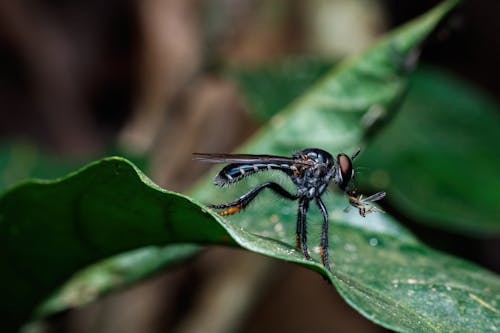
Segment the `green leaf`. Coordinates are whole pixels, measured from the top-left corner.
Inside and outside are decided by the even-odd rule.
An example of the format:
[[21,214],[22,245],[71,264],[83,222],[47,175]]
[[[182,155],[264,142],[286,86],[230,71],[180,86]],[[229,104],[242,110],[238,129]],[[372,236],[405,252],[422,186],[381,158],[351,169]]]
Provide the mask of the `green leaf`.
[[293,100],[303,94],[307,89],[333,66],[335,62],[312,57],[293,57],[280,61],[253,67],[237,68],[230,70],[230,76],[234,78],[243,92],[250,107],[251,113],[261,120],[267,120],[285,107]]
[[458,1],[447,1],[426,15],[396,30],[384,38],[372,48],[358,57],[351,58],[336,67],[310,88],[306,94],[295,100],[285,110],[274,116],[258,135],[239,150],[246,152],[288,154],[292,151],[305,146],[316,147],[332,151],[355,149],[366,133],[377,128],[377,124],[391,114],[399,104],[406,89],[408,69],[421,43],[443,17],[456,5]]
[[[331,249],[335,265],[333,272],[326,272],[321,264],[305,260],[302,254],[289,245],[293,236],[294,208],[284,204],[278,214],[267,216],[261,210],[253,209],[242,217],[251,215],[256,223],[244,227],[207,212],[190,199],[154,187],[141,173],[125,160],[118,158],[109,158],[93,164],[63,180],[50,183],[27,183],[11,191],[0,200],[2,219],[2,245],[0,295],[12,302],[2,303],[2,312],[13,319],[21,313],[25,316],[40,299],[78,268],[98,259],[146,244],[165,243],[177,241],[228,244],[236,244],[258,253],[305,265],[326,275],[350,303],[369,318],[390,328],[403,331],[465,331],[469,328],[482,328],[486,331],[497,325],[500,280],[492,274],[474,265],[428,249],[386,215],[372,215],[364,222],[354,213],[347,215],[341,213],[342,203],[338,200],[331,209],[332,218]],[[69,298],[63,301],[70,303],[75,292],[82,292],[92,300],[92,290],[84,290],[88,285],[77,285],[66,292]],[[122,257],[132,266],[145,259],[139,251],[136,258]],[[21,210],[14,204],[19,202],[30,209]],[[320,217],[316,215],[311,220],[312,229]],[[61,203],[55,206],[51,204],[54,200]],[[151,256],[148,248],[146,259]],[[146,276],[148,267],[143,267]],[[107,268],[113,271],[117,266]]]
[[[23,180],[34,178],[51,179],[63,176],[81,166],[83,162],[73,159],[66,158],[45,151],[33,143],[22,141],[15,141],[7,143],[0,144],[0,192]],[[138,156],[133,156],[128,153],[124,156],[140,167],[146,167],[146,160]],[[107,153],[99,156],[94,156],[95,159],[111,155],[123,155],[123,153],[112,147],[108,147]]]
[[[429,249],[387,215],[373,214],[364,220],[354,213],[344,214],[345,199],[335,194],[327,198],[331,221],[330,255],[335,266],[331,273],[319,263],[317,250],[313,251],[315,261],[308,261],[293,247],[296,206],[289,202],[281,202],[267,193],[245,213],[228,219],[217,216],[193,199],[158,188],[127,161],[119,158],[110,158],[95,163],[66,178],[50,182],[29,182],[14,188],[0,198],[0,295],[11,303],[2,302],[1,310],[15,327],[27,319],[34,307],[38,303],[79,268],[112,255],[144,246],[192,242],[196,243],[237,245],[254,252],[301,264],[317,271],[326,276],[352,306],[372,320],[394,330],[415,332],[472,331],[492,331],[498,329],[500,284],[498,277],[474,265]],[[397,31],[360,58],[351,61],[327,76],[306,95],[276,117],[246,147],[244,151],[266,153],[282,153],[308,145],[325,148],[333,152],[354,148],[374,122],[366,122],[366,115],[382,109],[388,115],[405,90],[404,60],[456,2],[451,0],[417,21]],[[205,203],[224,196],[233,199],[242,192],[242,186],[222,191],[206,183],[195,193]],[[317,244],[321,219],[317,211],[309,215],[311,244]]]
[[193,244],[176,244],[162,247],[150,246],[123,253],[101,261],[84,269],[73,276],[54,294],[40,306],[36,310],[36,316],[41,318],[45,315],[63,311],[69,308],[82,306],[93,301],[109,292],[122,288],[150,276],[156,272],[183,262],[199,252],[200,246]]
[[417,221],[468,234],[485,235],[500,234],[500,179],[497,175],[500,168],[500,136],[498,132],[500,126],[499,105],[473,87],[439,71],[427,69],[416,72],[411,81],[411,88],[400,112],[393,121],[370,145],[357,164],[369,167],[363,175],[364,184],[371,187],[384,187],[391,195],[389,201],[396,209]]
[[10,144],[4,144],[0,146],[0,190],[4,190],[22,180],[35,177],[48,178],[53,178],[62,176],[73,170],[79,166],[76,162],[64,161],[48,155],[32,144],[21,142],[15,142]]
[[[27,319],[34,307],[79,269],[99,260],[126,251],[145,246],[192,242],[201,243],[234,244],[219,224],[214,223],[210,214],[186,197],[160,189],[150,181],[127,161],[120,158],[110,158],[95,163],[63,179],[52,181],[33,181],[22,184],[7,192],[0,200],[0,273],[1,279],[0,294],[5,301],[0,304],[2,313],[16,326]],[[154,261],[152,267],[142,266],[144,276],[155,271]]]

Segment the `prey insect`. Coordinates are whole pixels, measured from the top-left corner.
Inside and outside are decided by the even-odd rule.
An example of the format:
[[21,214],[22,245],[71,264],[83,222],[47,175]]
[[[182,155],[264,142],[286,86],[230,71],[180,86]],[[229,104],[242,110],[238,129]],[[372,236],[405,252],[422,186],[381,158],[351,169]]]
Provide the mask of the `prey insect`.
[[244,178],[253,174],[269,170],[278,170],[288,175],[296,187],[296,193],[291,193],[276,182],[269,181],[259,185],[234,201],[229,203],[210,205],[213,209],[220,210],[219,214],[225,216],[237,213],[242,210],[266,188],[286,199],[293,201],[298,200],[298,207],[296,229],[296,247],[303,252],[306,259],[311,260],[307,242],[307,215],[310,203],[314,202],[323,216],[320,250],[321,259],[324,266],[329,270],[328,241],[328,211],[321,197],[331,182],[335,183],[338,187],[348,195],[350,204],[358,209],[361,216],[365,217],[368,213],[382,211],[371,204],[370,202],[380,200],[386,195],[383,191],[366,198],[357,195],[356,190],[351,188],[351,181],[354,176],[354,170],[352,162],[359,153],[359,149],[350,157],[342,152],[335,158],[325,150],[310,148],[294,153],[291,158],[271,155],[231,154],[212,154],[194,153],[194,159],[213,163],[229,163],[216,176],[214,184],[220,187],[237,182]]
[[[365,198],[361,195],[358,196],[356,190],[351,190],[347,192],[349,199],[350,205],[358,209],[360,215],[364,217],[368,214],[374,212],[384,212],[381,209],[373,205],[372,202],[378,201],[384,198],[386,194],[385,192],[378,192],[372,195]],[[344,211],[348,211],[350,207],[348,206]]]

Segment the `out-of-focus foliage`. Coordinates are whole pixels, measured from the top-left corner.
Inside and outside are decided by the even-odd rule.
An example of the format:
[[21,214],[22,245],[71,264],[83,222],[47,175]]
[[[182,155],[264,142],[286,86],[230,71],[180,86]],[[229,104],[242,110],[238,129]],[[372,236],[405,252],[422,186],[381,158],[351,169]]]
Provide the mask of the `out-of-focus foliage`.
[[[32,143],[26,142],[19,141],[0,146],[0,190],[4,190],[9,187],[21,181],[32,178],[43,179],[52,179],[62,177],[74,170],[82,163],[70,158],[64,159],[41,149]],[[124,156],[130,160],[136,165],[141,168],[147,168],[147,163],[144,157],[134,156],[111,148],[106,155],[117,155]]]
[[45,152],[40,151],[38,148],[31,144],[25,143],[15,143],[8,145],[3,145],[0,149],[0,191],[22,180],[30,178],[56,178],[64,175],[77,167],[77,163],[65,161],[48,156]]
[[266,121],[279,111],[286,107],[290,102],[301,95],[305,91],[324,74],[333,67],[334,62],[312,57],[302,57],[300,58],[290,58],[283,61],[245,69],[241,68],[234,68],[229,74],[236,79],[245,95],[248,103],[252,107],[250,111],[255,117]]
[[394,119],[369,146],[358,162],[358,165],[369,167],[359,176],[362,183],[373,188],[383,187],[391,194],[388,201],[400,212],[422,223],[469,234],[485,234],[500,233],[500,180],[497,174],[500,169],[500,128],[499,105],[470,85],[439,71],[426,69],[416,72],[411,81],[409,92],[401,109]]
[[41,317],[73,308],[79,307],[94,301],[110,292],[118,290],[138,281],[145,279],[158,272],[167,268],[171,268],[177,264],[184,262],[199,252],[201,246],[194,244],[175,244],[167,246],[149,246],[117,255],[99,262],[84,269],[73,276],[62,287],[35,310],[35,317]]

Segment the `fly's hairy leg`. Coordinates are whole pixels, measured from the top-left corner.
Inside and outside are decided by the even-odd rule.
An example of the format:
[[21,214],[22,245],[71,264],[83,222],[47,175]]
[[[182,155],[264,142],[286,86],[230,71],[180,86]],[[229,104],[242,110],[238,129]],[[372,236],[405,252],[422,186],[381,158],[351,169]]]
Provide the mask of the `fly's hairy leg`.
[[311,260],[311,256],[310,256],[307,244],[307,214],[309,206],[309,199],[306,197],[301,197],[299,202],[299,206],[297,220],[297,232],[300,228],[300,234],[297,235],[297,238],[300,238],[300,245],[299,249],[301,249],[304,255],[307,260]]
[[256,198],[259,193],[264,189],[268,188],[280,196],[289,200],[296,200],[297,196],[289,192],[282,187],[278,184],[274,182],[266,182],[256,187],[233,202],[224,204],[216,205],[209,205],[210,208],[219,209],[224,209],[224,211],[220,212],[219,215],[224,216],[231,215],[239,212],[248,206],[251,201]]
[[315,200],[317,205],[320,210],[323,217],[323,221],[321,238],[321,242],[320,253],[322,262],[324,266],[328,269],[330,269],[328,250],[328,231],[329,227],[328,220],[328,213],[325,205],[320,197],[316,197]]
[[302,244],[301,246],[302,236],[302,225],[304,221],[303,216],[301,210],[300,203],[299,201],[299,206],[297,215],[296,232],[296,247],[298,250],[302,250]]

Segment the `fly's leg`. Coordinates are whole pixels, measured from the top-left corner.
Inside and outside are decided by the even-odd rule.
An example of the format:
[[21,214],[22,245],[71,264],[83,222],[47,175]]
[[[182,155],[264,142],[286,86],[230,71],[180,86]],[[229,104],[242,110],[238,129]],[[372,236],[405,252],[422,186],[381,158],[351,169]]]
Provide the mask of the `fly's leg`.
[[315,200],[317,205],[320,210],[323,217],[322,233],[321,238],[321,242],[320,253],[322,262],[326,269],[330,269],[329,261],[328,248],[328,230],[329,226],[328,221],[328,213],[325,205],[320,197],[316,197]]
[[290,193],[278,184],[273,182],[266,182],[256,187],[233,202],[224,204],[216,205],[209,205],[210,208],[219,209],[224,209],[224,211],[220,212],[219,215],[224,216],[235,214],[239,212],[248,206],[248,205],[260,192],[266,188],[268,188],[277,194],[284,198],[291,200],[296,200],[297,196]]
[[302,226],[304,222],[304,220],[300,205],[302,200],[300,201],[299,202],[299,206],[297,215],[296,232],[296,247],[298,250],[302,250],[302,244],[301,246],[302,236]]
[[302,250],[304,255],[307,260],[312,260],[308,250],[307,243],[307,214],[309,206],[309,199],[306,197],[301,197],[299,201],[299,205],[297,219],[297,234],[296,238],[297,240],[297,248]]

